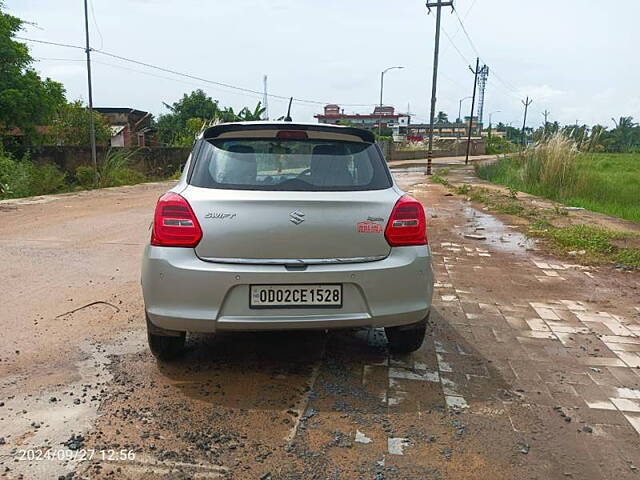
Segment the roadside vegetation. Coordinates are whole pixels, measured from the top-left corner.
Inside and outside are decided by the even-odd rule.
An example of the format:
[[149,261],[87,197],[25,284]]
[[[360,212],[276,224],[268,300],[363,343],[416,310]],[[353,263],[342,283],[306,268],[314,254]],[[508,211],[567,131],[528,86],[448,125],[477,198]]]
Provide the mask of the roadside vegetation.
[[476,165],[476,173],[481,178],[520,191],[547,198],[571,206],[580,207],[633,221],[640,222],[640,153],[632,154],[597,153],[580,151],[579,146],[572,139],[561,134],[556,134],[541,142],[537,143],[518,154],[499,159],[494,163]]
[[130,185],[159,179],[147,176],[132,168],[137,158],[137,151],[124,149],[110,149],[103,158],[99,159],[97,179],[92,167],[86,166],[81,166],[77,168],[74,175],[70,175],[60,170],[55,164],[34,164],[27,154],[17,160],[11,154],[0,150],[0,200],[74,191],[117,186]]
[[577,223],[561,205],[555,204],[549,208],[544,208],[518,196],[518,190],[511,188],[506,192],[495,189],[455,183],[447,178],[451,169],[438,169],[431,178],[431,181],[445,186],[452,193],[463,196],[469,201],[483,204],[487,210],[497,213],[516,216],[526,220],[527,227],[526,234],[530,237],[539,239],[541,246],[555,255],[588,265],[611,264],[622,270],[640,270],[640,236],[632,233],[614,231],[596,226]]

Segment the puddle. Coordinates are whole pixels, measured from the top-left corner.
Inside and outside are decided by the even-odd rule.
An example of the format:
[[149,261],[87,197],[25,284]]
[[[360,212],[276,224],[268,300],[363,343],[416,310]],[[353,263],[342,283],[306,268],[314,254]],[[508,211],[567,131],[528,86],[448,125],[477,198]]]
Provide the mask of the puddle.
[[527,237],[523,234],[509,227],[497,218],[489,214],[486,214],[472,207],[464,206],[463,211],[469,221],[462,227],[458,227],[458,232],[463,235],[468,234],[482,235],[487,238],[483,240],[464,240],[468,242],[474,242],[479,246],[489,243],[495,249],[499,251],[513,253],[524,253],[535,248],[535,241]]
[[[75,364],[75,370],[77,380],[51,388],[43,389],[39,394],[17,395],[5,398],[0,417],[0,436],[4,438],[4,444],[0,445],[0,467],[13,477],[36,478],[57,478],[74,470],[81,459],[73,460],[64,459],[73,456],[74,452],[63,445],[74,435],[84,435],[92,426],[99,413],[100,404],[112,376],[108,368],[111,362],[110,356],[136,352],[144,348],[144,342],[135,333],[128,333],[121,341],[112,345],[105,345],[93,342],[86,342],[81,347],[83,359]],[[49,448],[52,457],[44,459],[33,459],[33,455],[45,454]]]

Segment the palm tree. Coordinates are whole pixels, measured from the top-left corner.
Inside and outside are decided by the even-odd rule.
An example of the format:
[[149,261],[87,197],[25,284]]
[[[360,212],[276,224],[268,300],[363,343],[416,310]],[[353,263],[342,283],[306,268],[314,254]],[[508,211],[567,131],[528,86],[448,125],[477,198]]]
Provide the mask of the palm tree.
[[436,124],[440,124],[449,123],[448,115],[445,112],[441,111],[439,112],[438,113],[435,122]]
[[615,125],[615,128],[611,131],[612,139],[612,147],[619,152],[628,152],[634,144],[634,137],[636,137],[638,133],[637,129],[638,124],[633,121],[633,117],[620,117],[618,121],[612,118]]

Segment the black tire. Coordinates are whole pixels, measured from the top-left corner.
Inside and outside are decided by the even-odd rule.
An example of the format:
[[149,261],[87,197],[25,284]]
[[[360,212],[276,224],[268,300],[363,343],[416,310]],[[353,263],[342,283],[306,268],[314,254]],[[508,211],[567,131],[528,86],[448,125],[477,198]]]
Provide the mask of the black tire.
[[390,349],[395,352],[400,353],[410,353],[416,351],[422,346],[426,333],[427,322],[428,316],[427,319],[413,325],[394,327],[386,327],[385,331]]
[[151,352],[156,359],[162,361],[168,361],[173,360],[181,356],[184,351],[186,336],[186,332],[165,332],[171,334],[169,335],[158,334],[159,332],[164,333],[163,331],[152,325],[147,317],[147,323],[148,343]]

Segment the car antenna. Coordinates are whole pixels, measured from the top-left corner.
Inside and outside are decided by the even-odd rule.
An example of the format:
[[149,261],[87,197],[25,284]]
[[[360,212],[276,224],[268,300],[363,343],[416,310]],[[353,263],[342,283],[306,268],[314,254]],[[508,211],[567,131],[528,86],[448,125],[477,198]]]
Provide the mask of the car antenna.
[[294,97],[290,97],[290,99],[288,107],[287,115],[284,119],[285,122],[292,122],[291,113],[291,109],[293,98]]

